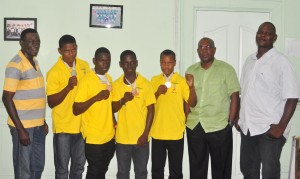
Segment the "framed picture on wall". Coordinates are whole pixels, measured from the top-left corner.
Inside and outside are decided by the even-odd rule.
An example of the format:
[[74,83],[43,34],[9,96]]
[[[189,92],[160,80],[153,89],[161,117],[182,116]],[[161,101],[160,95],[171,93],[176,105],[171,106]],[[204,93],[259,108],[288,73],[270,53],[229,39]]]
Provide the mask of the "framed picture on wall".
[[123,6],[121,5],[112,5],[94,4],[90,4],[90,18],[89,25],[90,27],[109,28],[122,28],[123,22]]
[[25,29],[30,28],[37,30],[37,18],[4,18],[4,40],[7,41],[19,41],[20,39],[21,32]]

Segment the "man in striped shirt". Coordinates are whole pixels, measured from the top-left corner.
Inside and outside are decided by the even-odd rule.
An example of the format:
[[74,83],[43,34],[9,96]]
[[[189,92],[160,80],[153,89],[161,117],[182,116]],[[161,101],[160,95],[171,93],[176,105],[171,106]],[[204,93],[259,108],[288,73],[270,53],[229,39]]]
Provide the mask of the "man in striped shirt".
[[13,160],[15,176],[15,179],[26,179],[33,178],[37,179],[41,177],[44,168],[45,160],[45,138],[48,132],[48,127],[45,121],[45,112],[46,100],[44,79],[37,61],[35,58],[39,52],[40,44],[40,39],[37,31],[33,29],[25,29],[21,34],[20,42],[21,49],[17,55],[9,62],[6,68],[2,99],[8,114],[8,123],[12,137],[13,145]]

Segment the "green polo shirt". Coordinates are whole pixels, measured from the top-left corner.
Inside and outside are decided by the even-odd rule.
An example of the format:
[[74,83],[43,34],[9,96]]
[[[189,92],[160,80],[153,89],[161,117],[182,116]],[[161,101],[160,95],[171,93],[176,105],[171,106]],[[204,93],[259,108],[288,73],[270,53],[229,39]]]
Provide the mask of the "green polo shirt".
[[240,88],[236,73],[233,67],[225,62],[215,59],[211,67],[207,69],[202,68],[200,62],[194,64],[188,68],[186,73],[192,74],[194,77],[195,88],[197,96],[197,105],[193,108],[191,108],[191,112],[188,116],[186,126],[191,129],[192,129],[200,122],[203,128],[206,133],[217,131],[224,129],[228,123],[229,110],[230,104],[230,97],[232,93],[240,91]]

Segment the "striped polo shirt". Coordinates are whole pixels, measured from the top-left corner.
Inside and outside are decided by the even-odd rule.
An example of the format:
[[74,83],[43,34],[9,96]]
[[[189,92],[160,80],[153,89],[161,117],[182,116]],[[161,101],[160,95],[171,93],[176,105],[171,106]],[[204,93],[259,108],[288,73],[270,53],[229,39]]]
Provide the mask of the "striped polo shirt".
[[[25,129],[43,125],[44,124],[45,116],[46,99],[44,79],[41,71],[38,64],[37,60],[34,59],[35,64],[37,70],[35,70],[29,61],[20,50],[18,54],[8,63],[5,72],[5,80],[3,90],[11,92],[15,92],[13,99],[19,117]],[[13,126],[14,125],[10,117],[8,117],[8,125]]]

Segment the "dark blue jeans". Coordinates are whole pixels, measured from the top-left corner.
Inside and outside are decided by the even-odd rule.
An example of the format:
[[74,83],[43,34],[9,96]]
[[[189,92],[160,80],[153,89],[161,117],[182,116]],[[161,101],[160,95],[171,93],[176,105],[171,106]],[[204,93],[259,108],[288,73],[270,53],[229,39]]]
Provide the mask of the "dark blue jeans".
[[212,179],[231,179],[232,161],[232,149],[233,145],[232,132],[232,128],[228,125],[223,129],[215,132],[205,133],[200,123],[192,130],[188,128],[186,129],[187,133],[188,147],[189,154],[190,172],[190,179],[203,179],[207,178],[208,166],[208,160],[210,155],[211,161],[211,167]]
[[147,173],[148,175],[147,169],[147,165],[149,157],[149,144],[145,145],[147,146],[130,145],[118,144],[117,142],[116,147],[116,153],[118,166],[117,179],[129,179],[131,164],[131,160],[133,161],[135,174],[135,178],[138,179],[147,179]]
[[160,140],[152,138],[152,150],[151,154],[152,160],[152,179],[164,179],[164,171],[166,159],[166,158],[168,154],[169,174],[169,179],[181,179],[183,178],[182,169],[183,153],[184,149],[184,140],[183,138],[178,140]]
[[[82,174],[84,170],[85,161],[84,146],[84,141],[82,136],[81,133],[77,134],[76,134],[57,133],[59,134],[54,134],[53,139],[54,154],[55,174],[55,178],[58,179],[68,179],[68,177],[71,179],[82,179]],[[70,161],[70,175],[68,169],[69,163]]]
[[27,146],[22,145],[20,142],[19,136],[17,131],[15,127],[13,127],[9,126],[12,137],[13,147],[13,161],[14,167],[15,179],[40,179],[43,171],[44,170],[45,158],[45,134],[44,127],[42,126],[30,128],[27,128],[26,131],[28,132],[31,142],[31,144]]
[[87,172],[86,179],[105,179],[105,175],[108,169],[110,162],[114,155],[115,151],[115,141],[113,138],[112,140],[106,143],[102,144],[85,144],[85,155],[88,162],[88,167]]
[[280,157],[282,149],[286,141],[286,139],[282,136],[278,139],[274,139],[265,134],[258,135],[254,136],[250,136],[249,132],[245,136],[241,131],[241,142],[240,163],[240,167],[245,179],[257,179],[261,178],[260,173],[261,163],[262,165],[262,171],[261,171],[263,179],[280,179]]

